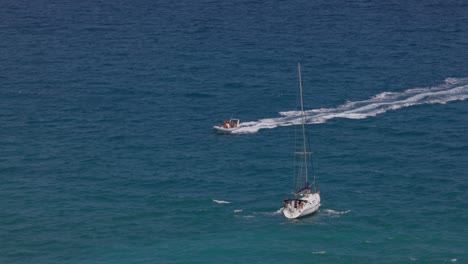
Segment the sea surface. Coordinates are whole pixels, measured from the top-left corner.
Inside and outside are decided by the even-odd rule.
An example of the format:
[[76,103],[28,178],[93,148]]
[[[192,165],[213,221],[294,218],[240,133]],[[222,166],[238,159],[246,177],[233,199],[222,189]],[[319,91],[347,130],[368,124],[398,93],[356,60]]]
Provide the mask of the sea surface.
[[[246,1],[88,0],[1,0],[0,13],[0,263],[398,263],[468,263],[468,63],[468,2],[452,0],[405,1],[341,0]],[[305,107],[322,204],[320,210],[310,217],[289,221],[281,214],[282,200],[290,196],[293,180],[293,129],[300,121],[297,110],[297,63],[301,62]],[[216,135],[212,127],[231,117],[242,119],[238,134]]]

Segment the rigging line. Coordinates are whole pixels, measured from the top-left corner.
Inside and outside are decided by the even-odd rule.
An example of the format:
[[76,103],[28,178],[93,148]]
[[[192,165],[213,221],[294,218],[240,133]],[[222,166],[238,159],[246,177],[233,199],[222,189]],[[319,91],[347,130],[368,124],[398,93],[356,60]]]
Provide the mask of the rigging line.
[[[294,126],[294,131],[293,129],[294,134],[294,138],[293,153],[292,152],[293,158],[293,176],[292,174],[293,188],[294,188],[292,192],[294,194],[296,190],[300,187],[300,179],[302,175],[302,167],[299,167],[300,163],[294,153],[300,150],[298,139],[298,134],[299,129],[298,126]],[[299,108],[300,100],[300,96],[297,90],[295,88],[295,109],[298,110]]]
[[[313,184],[314,192],[316,192],[316,177],[315,166],[314,159],[311,158],[310,160],[312,173],[313,177]],[[307,135],[308,145],[309,149],[311,149],[311,144],[312,146],[310,139],[310,135],[309,131],[307,131]]]
[[[298,61],[298,74],[300,90],[301,107],[302,125],[303,145],[303,152],[307,152],[305,139],[305,115],[303,105],[303,101],[302,88],[301,71],[300,64]],[[308,181],[307,164],[307,155],[304,155],[305,173],[305,178],[306,182]]]
[[294,137],[293,154],[293,175],[292,179],[294,188],[296,188],[297,184],[296,169],[296,158],[294,154],[297,150],[297,129],[295,125],[294,127]]
[[[313,180],[312,184],[314,189],[314,192],[316,192],[316,177],[315,166],[314,159],[311,158],[310,160],[311,170],[313,176]],[[307,145],[309,149],[312,149],[312,146],[310,138],[311,138],[310,134],[311,134],[309,130],[306,130]],[[312,153],[311,151],[310,153]]]

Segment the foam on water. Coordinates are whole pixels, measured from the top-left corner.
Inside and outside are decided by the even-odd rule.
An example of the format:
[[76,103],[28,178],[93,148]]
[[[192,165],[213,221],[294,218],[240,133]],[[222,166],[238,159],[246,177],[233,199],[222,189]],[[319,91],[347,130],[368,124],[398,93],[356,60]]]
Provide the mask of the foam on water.
[[322,254],[326,254],[326,251],[316,251],[311,253],[315,255],[320,254],[321,255]]
[[282,214],[284,208],[282,206],[281,208],[274,212],[266,213],[268,215],[277,215]]
[[273,216],[282,214],[283,210],[282,206],[281,208],[273,212],[254,212],[254,214],[257,214],[269,216]]
[[277,214],[281,214],[282,213],[284,208],[283,207],[279,209],[272,214],[276,214],[275,215]]
[[[376,95],[367,100],[351,102],[349,101],[335,108],[328,108],[314,109],[305,111],[307,124],[317,124],[324,123],[333,118],[363,119],[381,114],[391,110],[395,110],[416,105],[429,104],[444,104],[448,102],[468,99],[468,78],[446,78],[443,84],[434,87],[414,88],[398,93],[394,92],[384,92]],[[241,123],[238,130],[232,132],[237,134],[248,133],[255,133],[261,129],[271,129],[280,126],[286,126],[297,125],[301,123],[300,111],[289,111],[278,113],[283,117],[261,119],[257,121],[247,122]]]
[[352,211],[350,210],[341,211],[337,211],[330,209],[324,209],[323,211],[325,215],[333,217],[339,217],[341,215],[346,214]]
[[212,199],[213,202],[220,204],[229,204],[232,202],[220,200]]

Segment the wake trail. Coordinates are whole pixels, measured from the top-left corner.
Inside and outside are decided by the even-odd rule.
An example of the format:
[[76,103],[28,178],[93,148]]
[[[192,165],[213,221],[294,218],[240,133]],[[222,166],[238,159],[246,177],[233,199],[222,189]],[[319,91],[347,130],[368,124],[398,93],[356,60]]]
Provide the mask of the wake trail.
[[[453,101],[459,101],[468,99],[468,78],[446,78],[443,84],[434,87],[414,88],[401,92],[384,92],[362,101],[348,102],[335,108],[326,108],[307,110],[305,111],[307,124],[318,124],[325,123],[329,120],[334,118],[363,119],[381,114],[391,110],[395,110],[416,105],[429,104],[443,104]],[[271,129],[280,126],[288,126],[301,124],[301,111],[288,111],[286,112],[280,112],[281,117],[261,119],[257,121],[245,122],[240,123],[239,129],[233,132],[237,134],[255,133],[262,129]]]
[[228,201],[220,200],[212,199],[213,202],[220,204],[229,204],[232,202]]

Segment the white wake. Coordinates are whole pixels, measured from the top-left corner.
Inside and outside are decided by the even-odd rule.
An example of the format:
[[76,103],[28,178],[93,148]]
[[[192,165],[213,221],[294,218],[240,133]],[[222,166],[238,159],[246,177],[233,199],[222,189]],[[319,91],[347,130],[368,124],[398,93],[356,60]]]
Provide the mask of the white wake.
[[213,202],[220,204],[229,204],[232,202],[221,200],[212,199]]
[[[334,118],[361,119],[375,116],[391,110],[395,110],[416,105],[429,104],[444,104],[448,102],[468,99],[468,78],[447,78],[443,84],[434,87],[416,88],[409,89],[405,91],[396,93],[392,92],[384,92],[373,97],[367,100],[351,102],[348,102],[335,108],[326,108],[306,110],[306,124],[320,124]],[[257,121],[247,122],[242,122],[237,130],[233,132],[237,134],[248,133],[255,133],[261,129],[269,129],[281,126],[286,126],[297,125],[301,123],[300,111],[289,111],[287,112],[280,112],[281,117],[261,119]]]
[[324,215],[332,217],[339,217],[341,215],[347,214],[351,212],[351,210],[340,211],[336,211],[332,209],[324,209],[323,211]]

